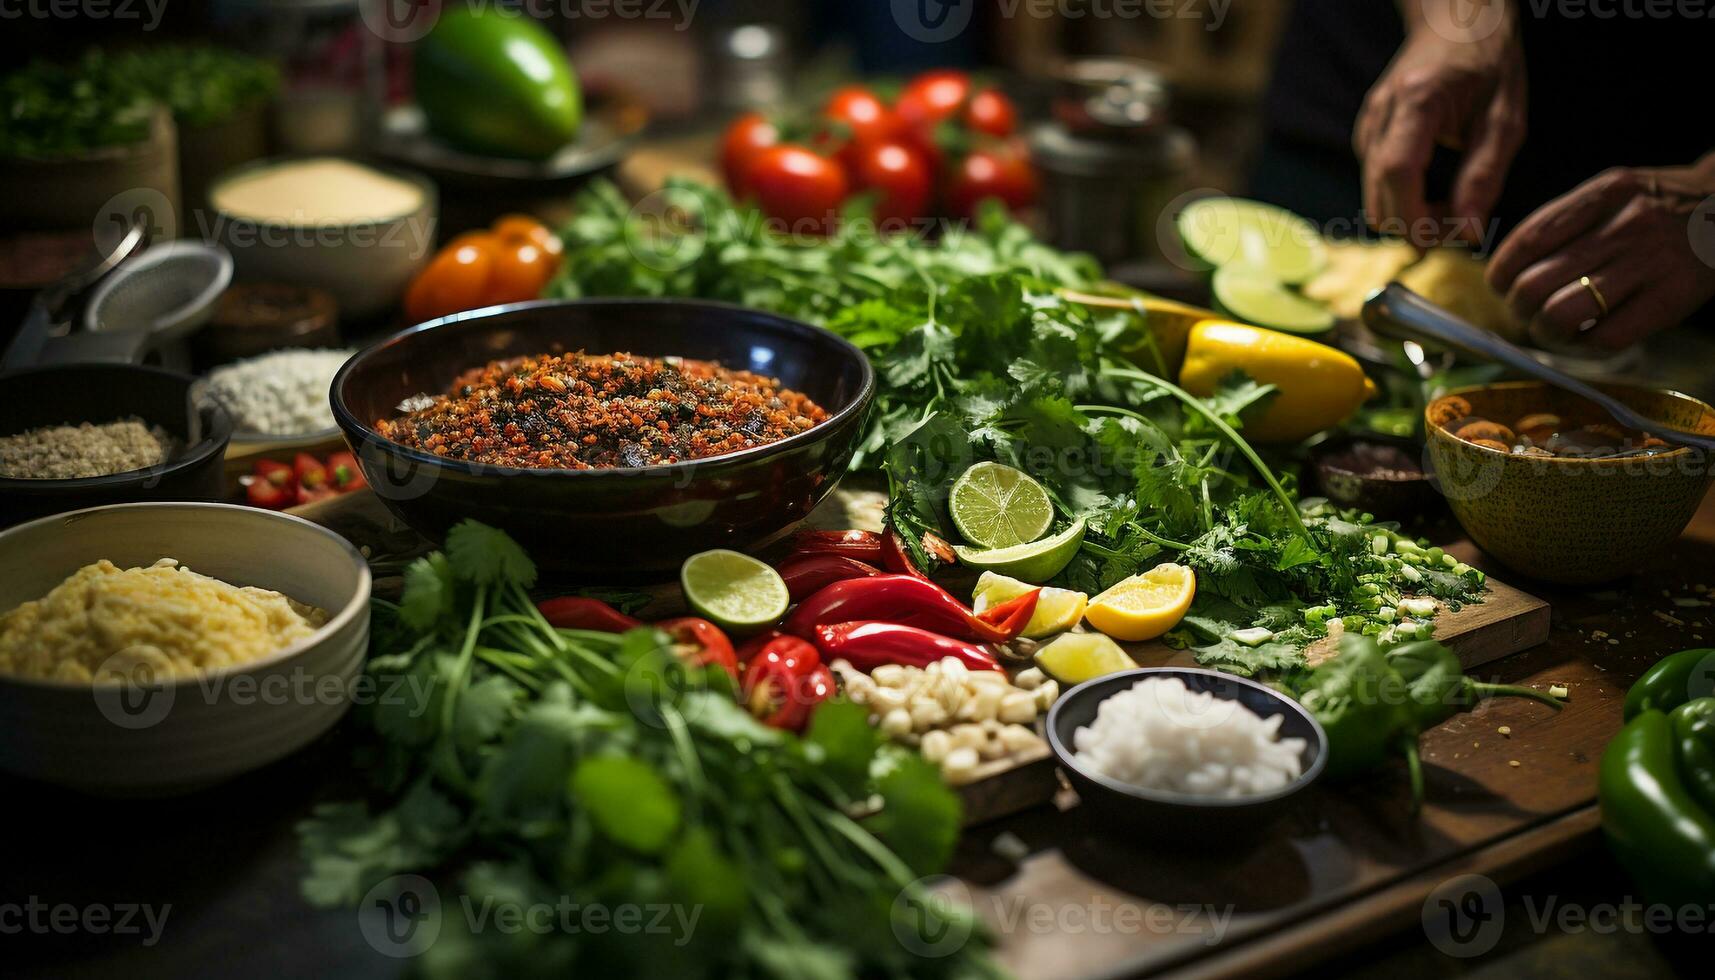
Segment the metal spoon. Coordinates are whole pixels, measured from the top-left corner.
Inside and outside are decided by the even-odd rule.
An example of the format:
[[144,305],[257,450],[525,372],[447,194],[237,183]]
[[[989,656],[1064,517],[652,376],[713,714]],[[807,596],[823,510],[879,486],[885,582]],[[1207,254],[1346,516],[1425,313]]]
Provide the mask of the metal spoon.
[[1370,294],[1362,308],[1362,320],[1376,334],[1404,341],[1427,341],[1506,365],[1520,373],[1596,403],[1626,428],[1650,433],[1669,442],[1715,454],[1715,438],[1666,428],[1659,420],[1650,419],[1602,391],[1545,364],[1499,336],[1457,318],[1396,281]]

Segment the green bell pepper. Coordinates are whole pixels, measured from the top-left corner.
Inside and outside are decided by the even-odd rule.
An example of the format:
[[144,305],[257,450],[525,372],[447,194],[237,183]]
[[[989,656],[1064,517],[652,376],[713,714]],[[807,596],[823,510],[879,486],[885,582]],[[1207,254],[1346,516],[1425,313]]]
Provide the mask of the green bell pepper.
[[[1676,725],[1669,715],[1654,709],[1643,711],[1623,727],[1605,750],[1599,766],[1598,794],[1604,833],[1615,856],[1637,882],[1649,901],[1678,906],[1715,903],[1715,814],[1701,803],[1695,790],[1682,777],[1683,758],[1676,742]],[[1700,752],[1711,744],[1699,735]],[[1694,714],[1707,718],[1702,708]]]
[[574,139],[582,119],[582,100],[578,83],[559,43],[543,27],[522,14],[495,9],[446,5],[429,33],[416,45],[413,61],[416,97],[432,133],[455,147],[477,153],[523,159],[544,159]]
[[1715,815],[1715,697],[1705,697],[1689,702],[1674,709],[1668,716],[1673,726],[1677,762],[1680,775],[1688,790],[1708,814]]
[[1666,712],[1695,699],[1715,695],[1715,648],[1695,648],[1681,651],[1661,659],[1640,677],[1628,691],[1623,710],[1623,718],[1628,722],[1650,708]]

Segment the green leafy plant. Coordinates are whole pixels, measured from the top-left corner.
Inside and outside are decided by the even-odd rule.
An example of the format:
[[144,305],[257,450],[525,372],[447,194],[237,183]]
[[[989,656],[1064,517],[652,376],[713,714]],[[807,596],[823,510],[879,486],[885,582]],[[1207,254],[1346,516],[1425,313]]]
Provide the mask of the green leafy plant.
[[[726,976],[803,977],[996,975],[983,937],[963,911],[924,897],[920,877],[940,870],[950,853],[961,820],[957,798],[916,754],[885,746],[859,705],[824,702],[804,738],[763,726],[737,705],[728,674],[681,664],[665,636],[645,627],[622,635],[553,629],[541,618],[527,592],[537,572],[522,548],[502,533],[468,520],[450,531],[444,551],[411,564],[400,604],[376,603],[369,674],[381,696],[362,708],[375,800],[321,805],[299,829],[307,871],[302,893],[318,906],[352,905],[386,877],[406,872],[433,874],[463,894],[530,907],[671,906],[682,911],[681,931],[525,931],[471,928],[466,916],[446,915],[440,937],[420,961],[429,976]],[[919,956],[897,937],[957,929],[972,938],[951,956]]]
[[[886,476],[890,516],[921,563],[933,562],[920,544],[923,533],[949,534],[944,497],[956,477],[973,462],[991,459],[1027,471],[1048,489],[1064,522],[1083,518],[1089,527],[1078,555],[1053,583],[1092,593],[1165,560],[1194,567],[1200,588],[1190,617],[1168,640],[1195,650],[1201,663],[1244,674],[1300,664],[1302,647],[1338,619],[1349,628],[1383,637],[1394,611],[1382,600],[1425,590],[1454,605],[1478,596],[1482,575],[1452,563],[1418,571],[1419,556],[1399,553],[1395,528],[1298,500],[1292,475],[1243,439],[1244,414],[1274,392],[1237,372],[1209,398],[1195,398],[1171,383],[1140,315],[1080,305],[1066,294],[1105,289],[1099,267],[1089,258],[1052,250],[994,207],[971,226],[943,228],[939,238],[879,235],[866,222],[850,221],[828,239],[781,237],[759,215],[706,186],[678,181],[637,209],[609,184],[596,184],[575,201],[575,217],[561,230],[567,252],[551,296],[655,295],[704,297],[759,307],[825,326],[868,353],[880,379],[876,407],[854,466]],[[1277,638],[1255,646],[1233,641],[1233,632],[1265,625]]]

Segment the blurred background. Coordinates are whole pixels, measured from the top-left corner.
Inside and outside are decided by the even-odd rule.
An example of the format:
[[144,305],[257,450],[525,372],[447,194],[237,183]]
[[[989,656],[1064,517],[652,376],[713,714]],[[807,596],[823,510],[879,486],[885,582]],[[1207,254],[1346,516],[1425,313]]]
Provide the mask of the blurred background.
[[[405,169],[430,181],[437,243],[515,210],[562,222],[571,193],[594,176],[610,176],[635,200],[679,174],[722,183],[721,140],[746,112],[803,120],[843,86],[859,84],[889,105],[925,70],[958,69],[1005,96],[1011,121],[994,160],[1027,159],[1029,185],[1012,210],[1054,245],[1095,254],[1115,281],[1198,304],[1211,302],[1207,277],[1181,255],[1171,220],[1186,201],[1212,194],[1241,195],[1281,206],[1307,219],[1329,243],[1375,237],[1366,230],[1350,133],[1364,93],[1387,65],[1404,32],[1396,5],[1376,0],[489,0],[472,4],[537,24],[566,56],[584,105],[582,124],[565,147],[530,160],[460,145],[421,88],[424,42],[444,5],[428,0],[15,0],[0,35],[6,54],[10,135],[0,132],[0,168],[12,188],[30,188],[0,221],[0,336],[15,329],[31,297],[85,260],[91,225],[118,227],[139,209],[138,187],[157,192],[166,236],[212,235],[208,205],[215,183],[253,159],[324,153]],[[1343,345],[1378,356],[1373,339],[1350,327],[1363,292],[1412,266],[1415,287],[1479,324],[1520,339],[1524,331],[1482,286],[1481,265],[1462,249],[1424,261],[1396,242],[1386,249],[1333,250],[1325,280],[1302,290],[1340,321]],[[1477,256],[1530,210],[1589,174],[1550,174],[1507,192]],[[107,118],[140,94],[171,109],[171,137],[158,124],[119,133]],[[359,303],[340,319],[370,330],[400,322],[396,305]],[[1642,349],[1570,367],[1603,377],[1638,372]],[[491,88],[479,78],[453,82],[471,113],[495,114]],[[1440,150],[1427,175],[1431,194],[1444,193],[1453,169]],[[1703,337],[1671,332],[1651,345],[1702,351]],[[1702,389],[1701,371],[1674,378],[1667,382]],[[19,122],[20,104],[45,131],[33,134]],[[1686,32],[1654,24],[1656,40]],[[238,254],[238,279],[252,271]]]

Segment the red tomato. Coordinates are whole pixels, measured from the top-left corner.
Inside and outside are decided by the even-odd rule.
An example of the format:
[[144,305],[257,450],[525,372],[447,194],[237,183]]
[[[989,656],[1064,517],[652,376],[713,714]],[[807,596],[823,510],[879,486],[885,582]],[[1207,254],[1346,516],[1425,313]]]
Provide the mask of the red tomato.
[[722,140],[721,159],[723,172],[729,188],[735,199],[743,199],[750,196],[753,190],[747,178],[749,167],[761,151],[779,144],[781,138],[778,128],[764,115],[752,112],[740,116],[729,125]]
[[324,486],[328,482],[325,465],[315,457],[308,453],[296,453],[293,464],[293,473],[300,487],[313,489]]
[[928,71],[916,77],[905,87],[896,103],[895,110],[901,122],[926,134],[941,122],[954,116],[969,97],[971,87],[969,76],[961,71],[944,69]]
[[493,223],[491,230],[495,236],[503,240],[522,239],[533,243],[551,255],[558,256],[563,252],[563,244],[557,235],[545,225],[533,218],[526,215],[514,213],[502,216]]
[[340,451],[329,455],[326,468],[333,488],[340,494],[368,486],[354,455],[348,451]]
[[528,239],[520,238],[504,239],[497,237],[490,244],[491,268],[486,286],[478,305],[491,305],[513,302],[537,297],[555,272],[558,262],[558,258]]
[[282,510],[293,505],[295,497],[296,479],[291,466],[274,460],[262,459],[255,462],[252,476],[246,488],[246,494],[249,504],[256,507],[273,510]]
[[930,163],[913,145],[894,141],[855,146],[847,164],[855,192],[875,192],[874,219],[883,230],[903,230],[912,221],[925,215],[933,192],[933,175]]
[[847,86],[836,91],[823,107],[822,115],[825,120],[837,124],[844,132],[840,133],[841,141],[853,146],[886,141],[898,134],[899,120],[881,99],[867,89],[860,86]]
[[985,89],[972,95],[964,111],[964,122],[967,127],[976,132],[1002,138],[1012,135],[1016,128],[1017,114],[1011,100],[997,89]]
[[767,215],[786,223],[788,232],[830,233],[837,220],[841,204],[848,194],[848,180],[838,164],[801,146],[788,144],[764,149],[750,165],[748,176],[758,203]]
[[474,308],[479,305],[494,263],[491,249],[487,245],[489,237],[486,233],[462,235],[439,252],[410,284],[403,301],[408,320],[417,323]]
[[1016,210],[1034,203],[1037,193],[1037,179],[1033,168],[1023,155],[1012,150],[1000,151],[982,149],[968,154],[958,165],[946,188],[946,203],[953,214],[960,217],[974,217],[979,202],[990,197],[997,198],[1011,210]]

